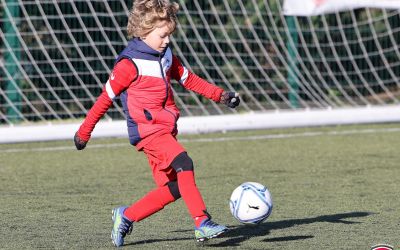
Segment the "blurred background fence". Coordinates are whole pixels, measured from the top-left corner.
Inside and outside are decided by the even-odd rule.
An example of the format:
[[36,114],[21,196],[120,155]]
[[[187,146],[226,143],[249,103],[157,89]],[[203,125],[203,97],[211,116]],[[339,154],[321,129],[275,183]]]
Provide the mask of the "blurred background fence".
[[[314,109],[332,109],[348,107],[383,106],[399,103],[400,48],[400,10],[393,10],[364,8],[310,17],[283,16],[282,11],[283,0],[225,0],[217,1],[181,0],[178,26],[171,45],[174,52],[191,71],[224,88],[238,91],[244,100],[238,111],[225,108],[184,90],[178,84],[174,85],[175,99],[182,111],[182,116],[199,116],[266,111]],[[0,125],[66,121],[82,119],[95,101],[112,68],[116,57],[126,44],[126,22],[133,1],[112,0],[42,1],[0,0]],[[124,115],[117,103],[109,111],[105,117],[109,120],[122,120]]]

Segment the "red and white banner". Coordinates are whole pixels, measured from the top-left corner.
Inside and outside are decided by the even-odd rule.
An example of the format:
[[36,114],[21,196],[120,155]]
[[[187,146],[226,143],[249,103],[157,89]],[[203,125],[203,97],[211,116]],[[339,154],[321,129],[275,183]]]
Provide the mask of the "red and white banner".
[[375,8],[381,8],[400,9],[400,0],[284,0],[283,10],[285,15],[303,16],[307,16],[318,15],[328,13],[333,13],[338,11],[349,10],[357,8],[364,8],[368,7]]

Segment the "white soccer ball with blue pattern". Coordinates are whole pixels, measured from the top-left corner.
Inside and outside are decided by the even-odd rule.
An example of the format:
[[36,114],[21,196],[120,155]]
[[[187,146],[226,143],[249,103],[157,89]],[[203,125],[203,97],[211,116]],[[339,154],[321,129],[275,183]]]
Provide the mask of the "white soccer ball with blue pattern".
[[230,210],[233,216],[240,222],[246,224],[258,224],[267,219],[270,215],[272,211],[273,206],[272,199],[271,195],[268,189],[263,185],[259,183],[253,182],[245,182],[236,188],[232,193],[230,200]]

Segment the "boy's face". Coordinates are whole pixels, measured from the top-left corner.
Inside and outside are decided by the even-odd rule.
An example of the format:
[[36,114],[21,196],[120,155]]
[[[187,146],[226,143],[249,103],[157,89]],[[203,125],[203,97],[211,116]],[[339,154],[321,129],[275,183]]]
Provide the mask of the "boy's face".
[[171,27],[167,22],[163,21],[156,26],[156,28],[146,35],[143,39],[144,42],[150,47],[155,50],[159,52],[162,52],[168,45],[170,41],[170,36],[172,32]]

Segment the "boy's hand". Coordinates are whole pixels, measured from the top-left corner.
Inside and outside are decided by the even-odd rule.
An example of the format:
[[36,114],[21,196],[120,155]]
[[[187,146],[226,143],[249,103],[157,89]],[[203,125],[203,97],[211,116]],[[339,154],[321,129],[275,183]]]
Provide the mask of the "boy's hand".
[[220,102],[226,105],[231,108],[235,108],[239,105],[240,101],[239,94],[235,92],[230,92],[224,91],[221,95],[221,97]]
[[85,141],[79,137],[78,132],[76,132],[74,138],[74,142],[77,149],[77,150],[81,150],[85,148],[87,143],[87,141]]

